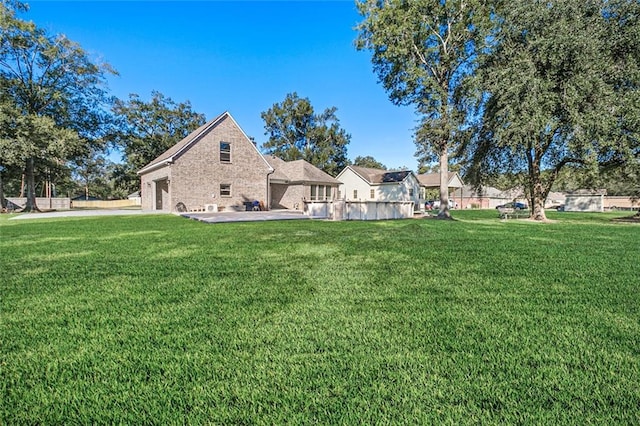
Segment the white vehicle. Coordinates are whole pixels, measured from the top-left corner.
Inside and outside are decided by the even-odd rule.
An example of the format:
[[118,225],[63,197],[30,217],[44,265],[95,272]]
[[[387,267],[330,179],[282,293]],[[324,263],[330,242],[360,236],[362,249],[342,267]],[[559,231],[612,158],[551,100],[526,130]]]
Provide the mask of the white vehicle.
[[[448,200],[449,208],[450,209],[454,209],[457,207],[457,203],[454,200],[450,199]],[[440,200],[436,200],[431,202],[431,205],[433,209],[439,209],[440,207]]]

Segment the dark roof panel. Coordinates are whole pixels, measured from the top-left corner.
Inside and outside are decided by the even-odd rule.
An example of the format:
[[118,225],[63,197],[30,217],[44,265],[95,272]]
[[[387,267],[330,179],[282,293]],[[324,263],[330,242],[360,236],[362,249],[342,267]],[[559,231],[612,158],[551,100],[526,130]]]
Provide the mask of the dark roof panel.
[[390,171],[378,169],[355,166],[350,166],[353,170],[355,172],[368,182],[372,184],[391,183],[396,183],[404,181],[411,172],[407,170],[403,171]]

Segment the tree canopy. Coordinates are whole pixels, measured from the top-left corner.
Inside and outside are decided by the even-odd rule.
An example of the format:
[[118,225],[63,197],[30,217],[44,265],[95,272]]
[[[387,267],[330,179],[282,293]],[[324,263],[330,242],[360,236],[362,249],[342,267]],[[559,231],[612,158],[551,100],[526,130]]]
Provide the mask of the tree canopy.
[[638,162],[638,118],[640,114],[638,59],[640,5],[635,1],[573,0],[538,2],[513,0],[497,10],[500,23],[491,52],[486,56],[478,75],[486,94],[482,121],[469,147],[471,160],[467,176],[474,182],[480,182],[491,174],[524,172],[527,176],[527,191],[534,219],[545,220],[544,202],[560,171],[568,164],[596,174],[599,166]]
[[316,114],[308,98],[301,98],[294,92],[287,95],[283,102],[274,104],[269,110],[262,112],[261,116],[265,123],[265,134],[270,138],[262,146],[263,150],[270,154],[275,155],[286,161],[304,159],[332,176],[336,176],[348,163],[347,154],[347,146],[350,141],[350,135],[340,127],[340,122],[336,115],[337,107],[326,108],[321,114]]
[[422,163],[435,159],[439,160],[441,210],[440,217],[450,218],[448,207],[448,165],[450,152],[460,141],[459,134],[468,123],[470,110],[467,105],[470,94],[467,82],[472,76],[476,68],[478,54],[483,48],[490,26],[488,1],[479,0],[456,0],[452,1],[426,0],[407,1],[401,0],[363,0],[356,3],[364,20],[358,26],[357,48],[371,50],[374,70],[393,103],[404,105],[413,105],[422,119],[415,135],[418,159]]
[[26,212],[37,208],[35,198],[35,173],[46,173],[48,162],[61,163],[81,155],[87,145],[99,145],[103,142],[101,133],[109,119],[104,107],[107,102],[105,75],[116,72],[107,64],[94,62],[78,44],[61,35],[51,35],[31,22],[19,19],[15,13],[28,9],[24,4],[17,2],[1,2],[0,8],[0,104],[3,108],[2,153],[0,161],[11,164],[18,164],[23,167],[26,176],[27,194]]
[[378,161],[372,156],[357,156],[354,160],[353,165],[362,167],[378,169],[383,170],[387,170],[386,166]]
[[189,101],[177,103],[170,98],[157,91],[152,91],[150,102],[145,101],[137,94],[130,94],[128,100],[116,99],[113,106],[116,121],[112,132],[109,136],[109,141],[124,151],[125,166],[117,168],[119,184],[131,192],[139,187],[136,172],[170,148],[206,122],[205,116],[194,111]]

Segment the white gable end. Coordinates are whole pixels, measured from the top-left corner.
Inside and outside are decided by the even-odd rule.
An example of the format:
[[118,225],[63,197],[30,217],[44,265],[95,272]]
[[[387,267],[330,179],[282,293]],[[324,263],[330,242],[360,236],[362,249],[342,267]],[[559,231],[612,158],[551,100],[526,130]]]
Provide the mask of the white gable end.
[[349,167],[347,167],[335,178],[343,183],[339,187],[339,194],[340,198],[350,201],[365,201],[370,199],[370,189],[373,187]]

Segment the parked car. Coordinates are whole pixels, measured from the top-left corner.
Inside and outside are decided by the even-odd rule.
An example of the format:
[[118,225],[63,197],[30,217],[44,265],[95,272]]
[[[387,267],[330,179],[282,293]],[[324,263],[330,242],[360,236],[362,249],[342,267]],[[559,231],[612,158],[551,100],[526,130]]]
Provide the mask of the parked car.
[[[428,210],[435,209],[439,209],[440,207],[440,200],[435,200],[433,201],[427,201],[425,204],[425,208],[426,206]],[[457,204],[454,200],[450,199],[448,200],[449,208],[449,209],[453,209],[457,208]],[[427,206],[427,205],[431,207],[427,207]]]
[[565,207],[565,205],[563,204],[555,204],[550,206],[545,208],[545,209],[552,210],[560,211],[564,211]]
[[505,204],[496,206],[496,209],[509,209],[511,208],[515,210],[524,210],[528,208],[527,204],[520,202],[510,202]]

